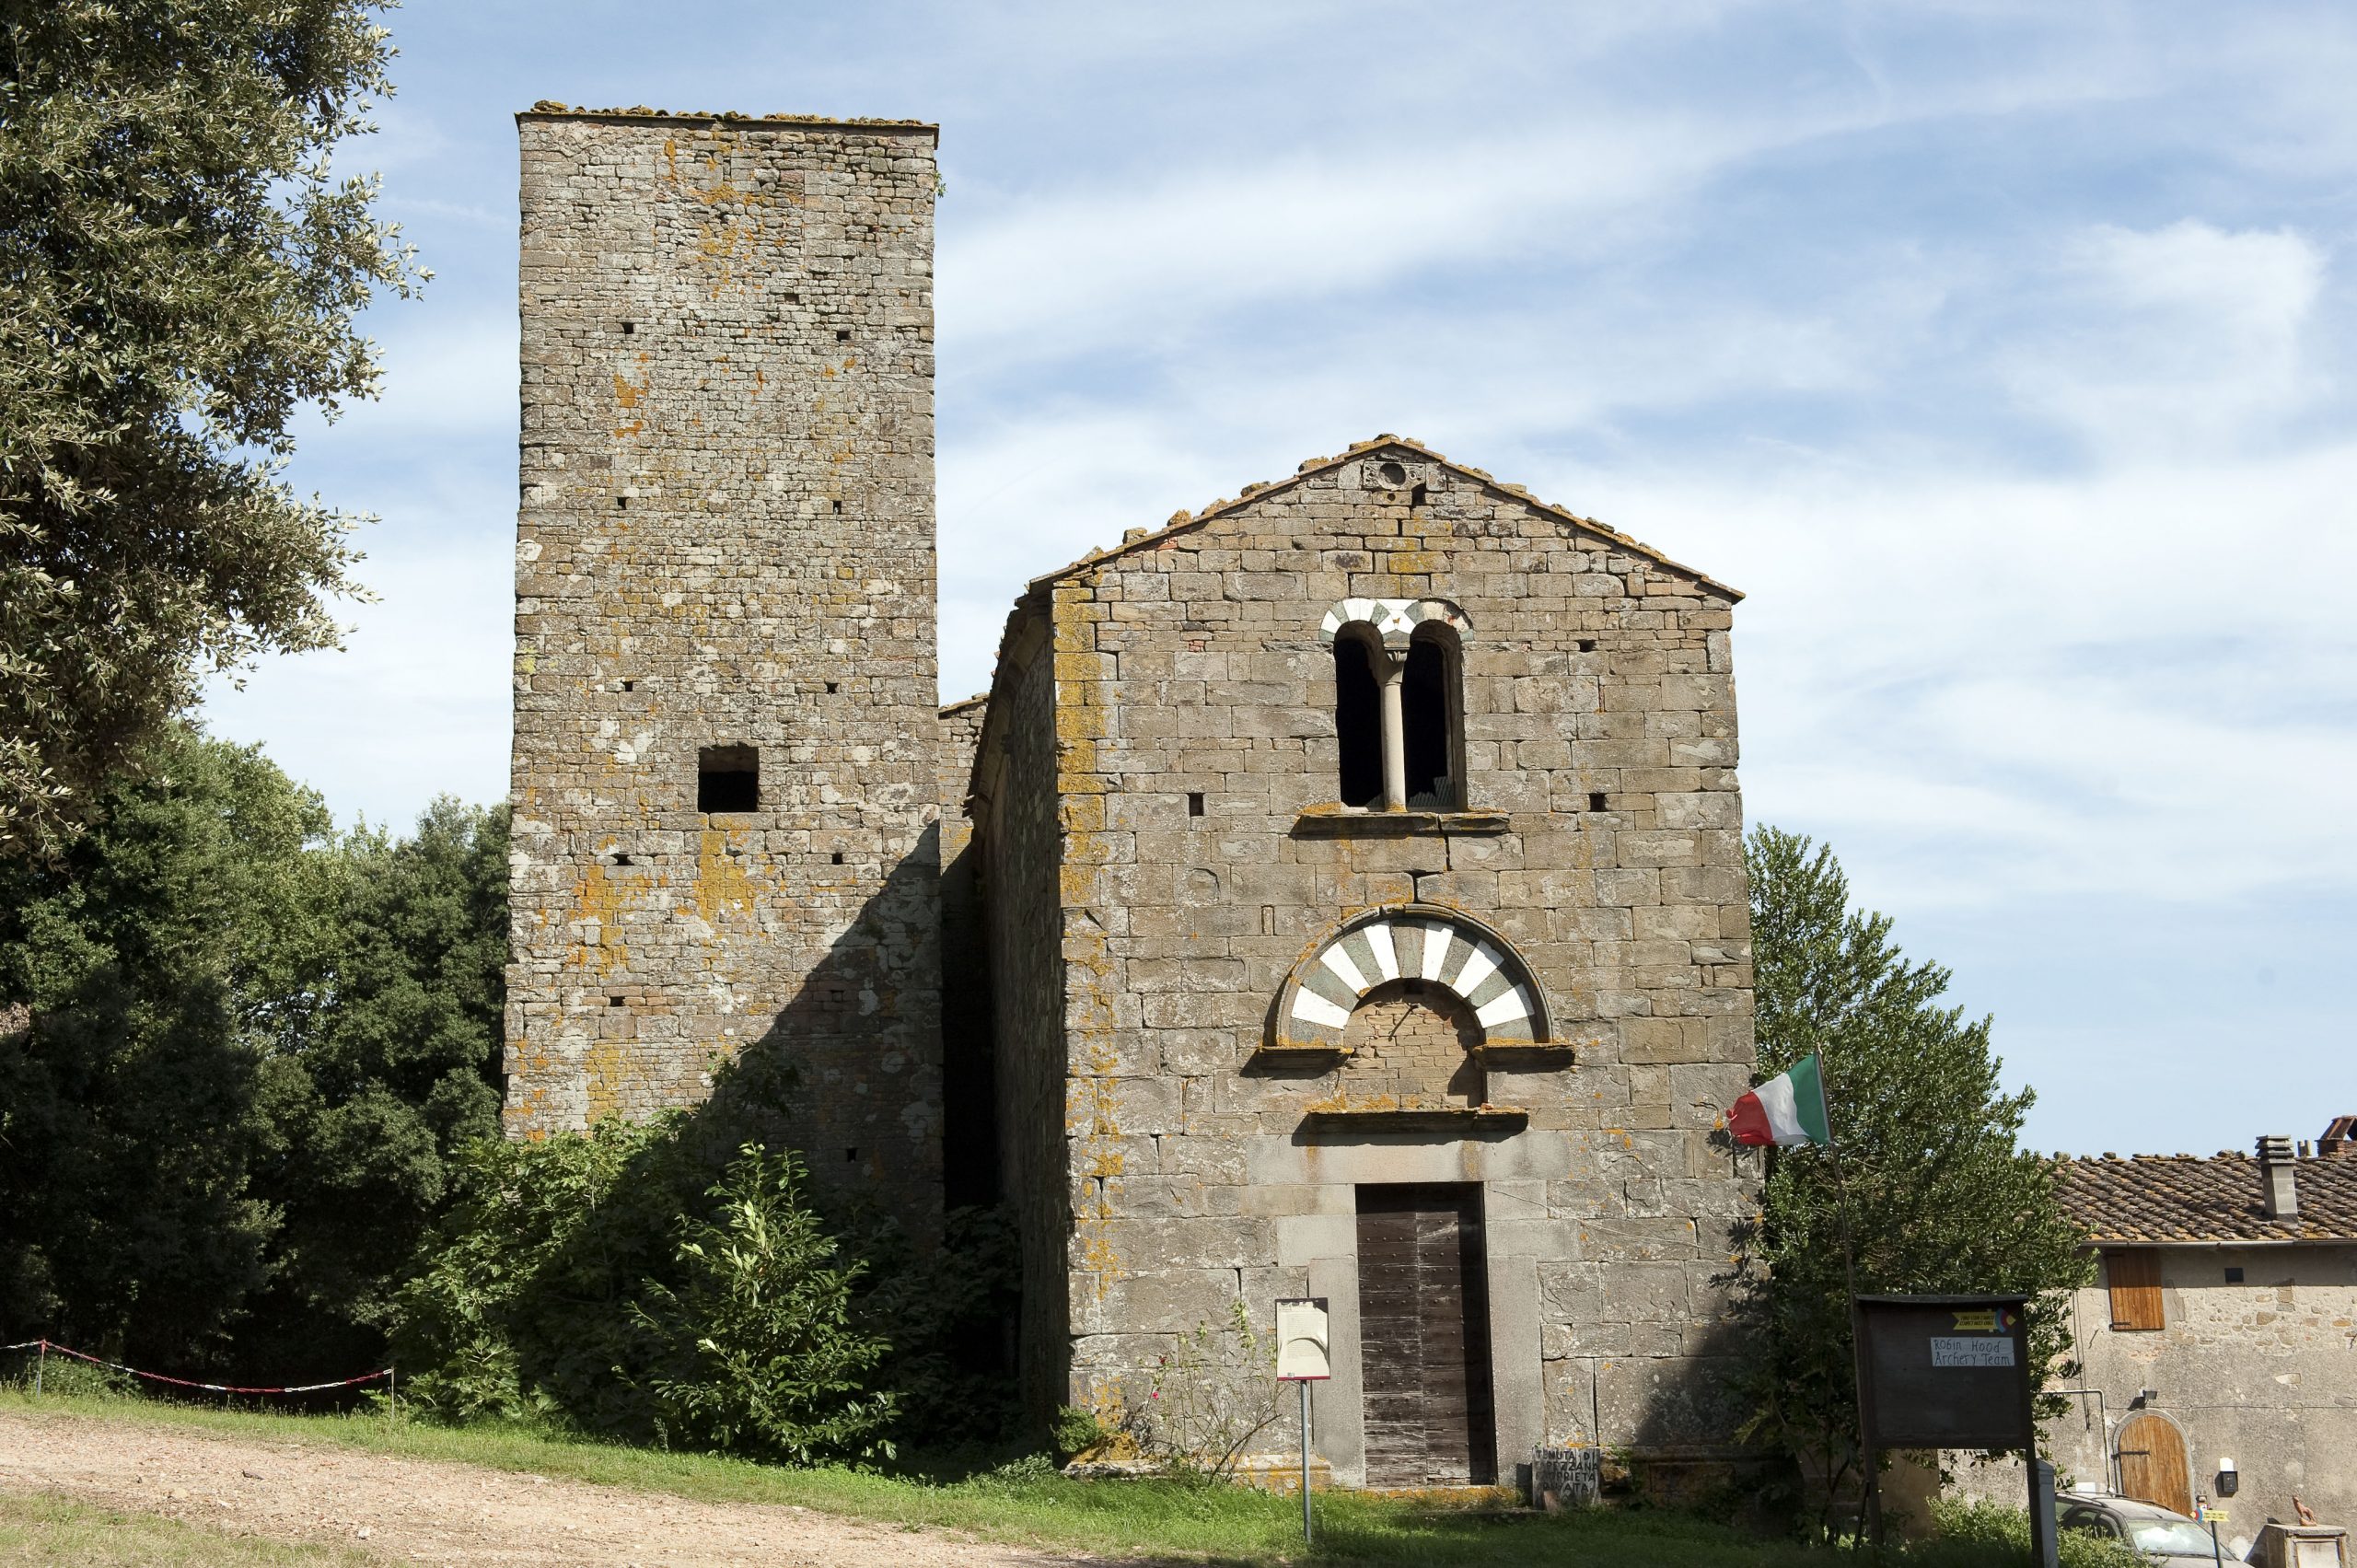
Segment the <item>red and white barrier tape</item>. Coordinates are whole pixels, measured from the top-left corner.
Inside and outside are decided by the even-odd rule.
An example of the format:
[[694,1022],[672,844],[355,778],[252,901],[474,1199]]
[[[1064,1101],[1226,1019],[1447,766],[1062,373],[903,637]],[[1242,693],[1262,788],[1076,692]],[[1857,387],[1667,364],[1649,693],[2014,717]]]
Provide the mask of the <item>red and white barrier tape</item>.
[[387,1368],[346,1379],[306,1385],[277,1387],[250,1387],[228,1386],[169,1376],[112,1363],[43,1339],[0,1346],[0,1352],[36,1349],[45,1353],[52,1352],[92,1365],[162,1384],[207,1391],[239,1394],[293,1394],[351,1387],[392,1377],[394,1369]]

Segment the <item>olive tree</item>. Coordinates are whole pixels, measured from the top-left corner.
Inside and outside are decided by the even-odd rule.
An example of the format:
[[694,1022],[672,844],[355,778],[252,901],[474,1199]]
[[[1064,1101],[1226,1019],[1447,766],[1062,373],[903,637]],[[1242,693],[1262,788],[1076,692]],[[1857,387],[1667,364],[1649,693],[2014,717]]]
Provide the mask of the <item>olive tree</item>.
[[335,173],[330,149],[368,130],[371,96],[388,94],[389,36],[362,0],[15,0],[0,8],[0,854],[51,853],[87,816],[99,785],[193,701],[203,677],[264,653],[332,645],[328,599],[347,588],[354,517],[296,494],[284,478],[292,416],[308,403],[328,412],[376,390],[377,361],[354,319],[378,288],[407,296],[427,276],[391,226],[375,217],[376,181]]

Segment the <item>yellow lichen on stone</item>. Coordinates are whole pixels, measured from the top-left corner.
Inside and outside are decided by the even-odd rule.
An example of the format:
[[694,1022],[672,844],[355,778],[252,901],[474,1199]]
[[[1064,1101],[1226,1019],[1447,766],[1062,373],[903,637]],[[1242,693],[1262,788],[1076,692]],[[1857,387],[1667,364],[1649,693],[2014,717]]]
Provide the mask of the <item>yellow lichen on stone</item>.
[[708,925],[720,926],[731,913],[750,912],[755,906],[755,894],[742,854],[729,854],[730,847],[741,847],[742,830],[708,829],[701,830],[694,893],[697,911]]

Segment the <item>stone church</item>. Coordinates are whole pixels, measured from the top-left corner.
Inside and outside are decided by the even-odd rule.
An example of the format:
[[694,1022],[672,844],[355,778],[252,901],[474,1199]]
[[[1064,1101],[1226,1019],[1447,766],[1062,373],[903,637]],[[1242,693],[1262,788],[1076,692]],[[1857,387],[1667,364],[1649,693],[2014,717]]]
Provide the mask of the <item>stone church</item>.
[[791,1126],[819,1180],[853,1186],[934,1234],[945,1204],[1005,1202],[1022,1237],[1020,1373],[1030,1409],[1133,1400],[1175,1338],[1245,1305],[1265,1332],[1277,1297],[1323,1296],[1333,1313],[1333,1379],[1315,1388],[1316,1446],[1339,1481],[1382,1486],[1513,1481],[1538,1446],[1611,1446],[1670,1466],[1735,1454],[1723,1272],[1758,1177],[1713,1131],[1751,1069],[1751,999],[1730,642],[1735,590],[1626,536],[1406,439],[1382,435],[1148,529],[1108,519],[1107,547],[1022,587],[985,697],[936,708],[932,273],[936,129],[919,123],[539,107],[522,115],[522,434],[517,588],[507,1125],[521,1137],[702,1100],[721,1063],[756,1051],[792,1067]]

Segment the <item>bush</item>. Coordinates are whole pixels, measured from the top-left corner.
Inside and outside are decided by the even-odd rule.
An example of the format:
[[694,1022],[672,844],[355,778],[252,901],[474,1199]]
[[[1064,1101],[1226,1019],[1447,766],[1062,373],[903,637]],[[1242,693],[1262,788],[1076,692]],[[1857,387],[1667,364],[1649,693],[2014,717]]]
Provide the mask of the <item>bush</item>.
[[1274,1336],[1259,1334],[1244,1302],[1234,1301],[1225,1332],[1205,1322],[1179,1339],[1170,1353],[1159,1359],[1152,1373],[1148,1409],[1143,1413],[1147,1452],[1173,1476],[1212,1481],[1228,1480],[1260,1436],[1282,1414],[1283,1386],[1277,1381]]
[[1012,1249],[1003,1215],[953,1213],[943,1247],[921,1252],[896,1225],[877,1219],[834,1226],[807,1199],[799,1158],[748,1138],[718,1154],[719,1125],[681,1110],[636,1125],[608,1118],[587,1132],[520,1144],[488,1139],[462,1154],[457,1196],[399,1296],[395,1343],[405,1399],[430,1419],[543,1422],[606,1436],[802,1462],[885,1455],[893,1423],[923,1434],[928,1446],[990,1442],[1004,1434],[1013,1409],[1010,1379],[958,1353],[957,1339],[981,1317],[993,1331],[1012,1279]]
[[[2031,1562],[2028,1514],[1985,1502],[1962,1502],[1942,1499],[1932,1504],[1936,1537],[1908,1548],[1903,1559],[1910,1568],[1987,1568]],[[2126,1545],[2081,1531],[2064,1531],[2059,1539],[2060,1559],[2064,1568],[2149,1568],[2142,1557]]]
[[836,1266],[837,1247],[802,1200],[803,1167],[796,1156],[747,1144],[707,1194],[721,1204],[717,1220],[682,1220],[675,1258],[686,1278],[678,1288],[650,1280],[630,1316],[652,1341],[651,1369],[639,1379],[650,1392],[656,1423],[668,1441],[803,1464],[836,1457],[891,1452],[881,1437],[896,1413],[889,1392],[868,1392],[865,1382],[889,1348],[884,1340],[850,1325],[852,1287],[865,1265]]

